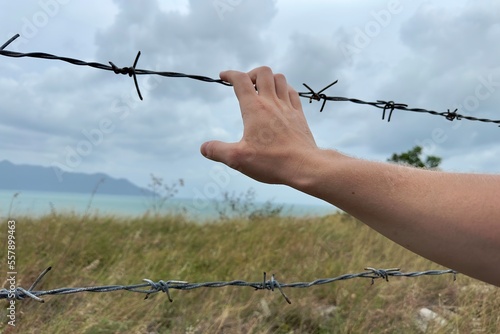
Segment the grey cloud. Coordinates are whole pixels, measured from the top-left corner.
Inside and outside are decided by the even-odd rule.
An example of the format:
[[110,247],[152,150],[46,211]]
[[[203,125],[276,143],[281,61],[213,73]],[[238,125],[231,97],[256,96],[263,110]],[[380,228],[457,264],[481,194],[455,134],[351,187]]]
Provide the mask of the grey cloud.
[[[272,53],[273,49],[261,35],[276,13],[275,3],[267,1],[243,1],[220,19],[211,2],[190,2],[189,13],[165,12],[160,9],[157,1],[132,2],[116,1],[119,11],[112,25],[96,34],[97,59],[111,59],[119,66],[129,66],[138,49],[143,52],[138,67],[163,71],[173,71],[217,77],[219,71],[230,67],[242,69],[256,62],[265,61]],[[226,140],[237,135],[239,127],[230,127],[223,131],[216,131],[236,122],[239,118],[238,112],[227,112],[226,98],[231,100],[230,109],[238,109],[232,88],[185,79],[139,77],[139,83],[147,100],[139,102],[129,93],[115,96],[118,101],[123,100],[124,105],[118,107],[129,110],[130,116],[126,117],[108,141],[125,152],[139,152],[143,155],[153,155],[168,159],[183,159],[197,152],[202,141],[213,138]],[[109,84],[118,78],[106,79],[105,91],[109,91]],[[130,78],[127,82],[132,85]]]
[[[500,82],[498,59],[499,11],[484,2],[469,2],[463,8],[450,1],[438,4],[427,2],[414,12],[407,8],[350,63],[339,47],[339,42],[352,42],[355,27],[364,27],[367,20],[373,20],[370,11],[385,8],[370,2],[359,4],[325,5],[323,12],[309,9],[309,2],[243,1],[224,1],[233,4],[221,18],[211,1],[189,1],[188,11],[163,11],[156,0],[143,1],[117,1],[96,9],[73,1],[42,32],[21,48],[27,51],[42,51],[105,63],[110,60],[118,66],[130,66],[138,50],[143,51],[138,67],[163,71],[173,71],[217,77],[220,71],[229,68],[247,70],[257,65],[269,65],[276,71],[282,72],[297,90],[303,91],[303,81],[318,90],[337,78],[340,82],[328,90],[327,94],[372,100],[385,99],[440,111],[462,104],[470,96],[475,96],[479,78],[493,73],[495,82]],[[199,153],[199,144],[208,139],[238,140],[242,130],[238,104],[231,88],[187,79],[138,77],[145,100],[139,102],[131,77],[45,60],[14,60],[1,58],[0,96],[3,100],[1,134],[10,138],[0,148],[4,157],[16,161],[50,165],[52,161],[64,162],[66,146],[73,148],[86,138],[81,132],[98,128],[100,121],[108,117],[115,127],[75,168],[79,171],[100,171],[131,179],[141,185],[147,184],[149,171],[168,178],[189,177],[187,194],[191,196],[193,187],[202,188],[210,181],[209,170],[216,164],[205,159]],[[383,159],[393,153],[409,149],[421,141],[431,154],[444,157],[443,167],[453,169],[498,170],[498,128],[494,125],[460,121],[450,122],[435,116],[394,111],[391,123],[381,120],[381,110],[343,102],[327,103],[324,113],[319,113],[320,103],[309,104],[303,98],[304,110],[320,147],[334,148],[365,158]],[[279,195],[278,200],[285,198],[303,199],[288,189],[260,185],[241,175],[233,176],[227,189],[240,190],[252,186],[262,192]],[[500,86],[472,111],[460,110],[480,117],[499,118]],[[0,13],[3,31],[15,30],[20,19],[38,8],[19,4],[15,14]]]
[[[188,14],[176,12],[162,12],[156,0],[139,2],[117,2],[120,9],[113,25],[97,34],[96,41],[99,48],[98,55],[105,55],[129,64],[138,49],[145,52],[140,62],[141,68],[148,66],[159,70],[181,72],[216,77],[220,71],[228,68],[243,69],[256,62],[264,62],[273,50],[272,45],[266,42],[262,34],[276,13],[275,1],[243,1],[225,14],[221,21],[212,2],[201,2],[191,1]],[[202,96],[208,100],[221,97],[205,84],[199,84],[178,80],[174,81],[165,79],[160,82],[160,89],[154,91],[155,96],[168,95],[183,98]]]
[[[494,66],[498,64],[498,36],[500,17],[500,12],[493,10],[493,4],[485,2],[470,2],[458,12],[452,7],[431,3],[423,4],[407,22],[403,23],[401,30],[401,41],[407,45],[415,54],[432,60],[434,66],[430,67],[434,73],[439,74],[457,68],[465,68],[472,65],[480,65],[485,67]],[[496,44],[496,50],[490,48]]]
[[347,64],[347,61],[338,47],[338,37],[331,37],[331,39],[326,41],[322,38],[309,33],[295,33],[290,36],[287,50],[282,60],[283,73],[284,71],[292,84],[316,82],[322,85],[332,83],[328,81],[334,78],[338,78],[343,72]]
[[[492,32],[497,29],[499,13],[489,10],[479,3],[470,3],[461,9],[426,3],[401,26],[401,40],[411,51],[410,55],[403,53],[390,70],[378,83],[374,93],[382,99],[389,99],[402,103],[407,103],[411,107],[420,107],[442,112],[459,106],[459,113],[480,117],[498,119],[498,106],[500,102],[500,87],[484,86],[479,90],[479,96],[489,96],[485,98],[477,98],[477,87],[493,73],[495,83],[500,83],[499,69],[496,55],[500,53],[500,45],[491,41]],[[464,157],[472,150],[488,150],[489,145],[496,141],[498,129],[494,125],[482,124],[475,124],[466,120],[450,122],[437,116],[412,114],[395,110],[390,126],[386,129],[386,124],[363,123],[362,128],[363,137],[352,137],[349,141],[350,145],[360,145],[365,141],[375,152],[388,153],[407,149],[419,143],[433,151],[438,152],[447,160],[460,156]],[[467,103],[476,105],[472,109],[466,107]]]

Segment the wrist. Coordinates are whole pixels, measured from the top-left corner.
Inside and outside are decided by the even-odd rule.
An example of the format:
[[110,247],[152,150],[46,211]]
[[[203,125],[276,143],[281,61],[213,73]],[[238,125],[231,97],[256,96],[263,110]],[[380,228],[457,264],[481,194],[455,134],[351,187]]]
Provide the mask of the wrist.
[[288,185],[298,190],[316,197],[323,198],[329,190],[328,188],[337,188],[341,185],[341,181],[344,177],[344,173],[349,167],[349,162],[354,159],[334,150],[317,149],[304,157],[300,166]]

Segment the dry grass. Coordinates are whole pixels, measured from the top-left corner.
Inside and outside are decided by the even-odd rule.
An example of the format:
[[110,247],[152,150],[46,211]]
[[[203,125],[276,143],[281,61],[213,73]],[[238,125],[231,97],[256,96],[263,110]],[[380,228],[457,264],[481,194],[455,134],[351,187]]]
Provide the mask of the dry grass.
[[[382,268],[400,266],[404,272],[442,268],[403,249],[346,215],[336,215],[313,219],[277,218],[250,221],[215,222],[201,225],[181,217],[146,217],[127,220],[103,216],[87,217],[53,214],[38,219],[18,218],[16,227],[18,286],[28,287],[40,272],[50,264],[54,268],[39,285],[39,289],[115,284],[136,284],[147,278],[154,280],[176,279],[197,282],[240,279],[248,281],[261,281],[263,271],[276,274],[278,280],[285,282],[306,281],[362,271],[367,266]],[[2,321],[0,331],[11,333],[276,333],[420,333],[415,323],[416,312],[424,306],[447,318],[448,326],[441,328],[429,326],[428,333],[495,333],[500,326],[500,294],[498,289],[461,275],[455,283],[450,275],[432,277],[410,278],[392,278],[388,283],[380,280],[371,285],[369,280],[357,279],[304,289],[289,289],[285,291],[292,301],[291,306],[285,302],[278,292],[256,291],[250,288],[232,287],[186,291],[172,290],[174,302],[170,303],[165,295],[157,294],[144,301],[143,295],[127,292],[85,293],[63,296],[45,296],[45,304],[29,300],[17,301],[17,325],[15,330]],[[6,249],[5,238],[1,238],[1,249]],[[1,308],[0,317],[5,320],[5,308]],[[6,231],[4,222],[0,228]]]

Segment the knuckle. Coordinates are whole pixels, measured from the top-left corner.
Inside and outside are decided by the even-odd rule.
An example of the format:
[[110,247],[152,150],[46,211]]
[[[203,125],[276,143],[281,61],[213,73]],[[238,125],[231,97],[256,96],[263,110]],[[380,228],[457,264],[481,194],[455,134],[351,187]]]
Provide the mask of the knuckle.
[[252,160],[254,154],[253,150],[246,146],[238,146],[233,149],[228,153],[227,160],[227,165],[232,168],[241,172],[243,172],[242,168],[247,165],[248,162]]
[[286,81],[286,78],[284,74],[280,73],[275,73],[277,74],[274,74],[275,79],[278,80],[282,81]]
[[268,66],[262,66],[258,68],[259,72],[272,73],[272,69]]
[[262,71],[272,72],[274,70],[270,70],[272,69],[268,66],[261,66],[260,69]]
[[248,76],[248,74],[243,72],[236,71],[232,73],[233,78],[238,81],[238,80],[240,81],[246,79]]
[[228,152],[227,160],[226,163],[229,167],[239,171],[241,171],[242,161],[241,163],[242,155],[240,148],[236,148]]
[[288,85],[288,90],[290,94],[298,94],[295,88],[290,85]]

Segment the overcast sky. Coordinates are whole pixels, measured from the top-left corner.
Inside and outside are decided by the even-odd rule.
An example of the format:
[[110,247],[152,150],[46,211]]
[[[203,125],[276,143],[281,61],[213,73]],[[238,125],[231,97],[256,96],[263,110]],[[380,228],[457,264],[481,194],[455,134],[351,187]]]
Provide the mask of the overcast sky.
[[[438,1],[257,0],[163,1],[81,1],[59,0],[13,1],[1,0],[0,15],[1,45],[17,32],[22,36],[6,49],[21,52],[38,51],[103,63],[113,62],[118,66],[131,66],[138,51],[142,52],[138,68],[203,75],[216,78],[221,70],[232,69],[246,71],[264,64],[283,74],[298,91],[304,91],[303,82],[318,90],[338,78],[339,83],[325,93],[372,101],[389,100],[438,111],[459,108],[459,113],[500,120],[500,2],[496,0],[474,1],[456,0]],[[253,186],[260,200],[295,203],[322,203],[292,189],[281,186],[260,184],[201,156],[199,146],[206,140],[238,141],[241,137],[242,127],[237,101],[230,87],[186,79],[138,77],[145,101],[139,101],[131,78],[86,67],[79,67],[56,61],[0,57],[0,137],[0,160],[6,159],[14,163],[54,166],[54,177],[65,181],[59,170],[89,173],[104,172],[114,177],[125,178],[140,186],[146,186],[151,172],[169,182],[182,177],[186,184],[179,197],[196,197],[199,205],[224,191],[242,192]],[[394,110],[390,124],[381,120],[382,112],[374,107],[331,101],[320,114],[320,104],[303,100],[304,110],[318,145],[363,158],[384,161],[393,153],[405,151],[416,145],[423,145],[426,154],[442,156],[444,170],[496,173],[500,171],[500,128],[494,125],[463,120],[451,122],[442,117]]]

